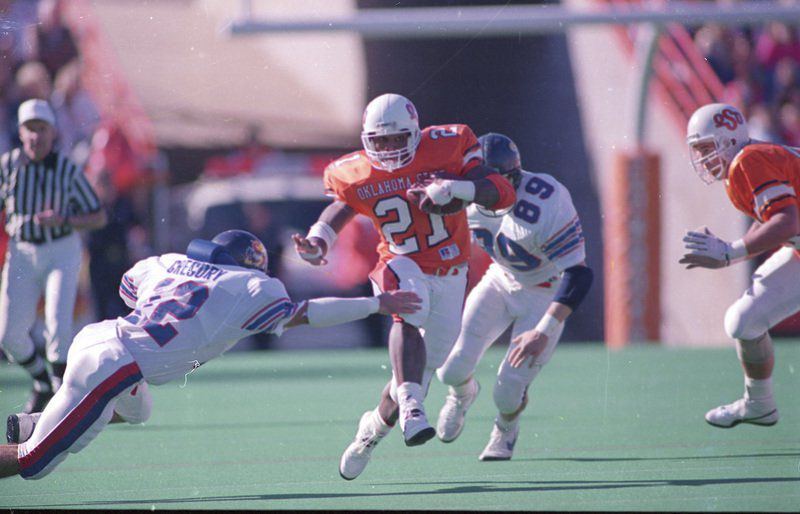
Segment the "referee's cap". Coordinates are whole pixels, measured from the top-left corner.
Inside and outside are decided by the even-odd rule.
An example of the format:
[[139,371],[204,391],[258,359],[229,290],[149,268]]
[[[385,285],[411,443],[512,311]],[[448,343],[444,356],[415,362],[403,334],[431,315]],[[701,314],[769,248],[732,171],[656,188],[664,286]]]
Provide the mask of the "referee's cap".
[[26,122],[32,120],[40,120],[45,121],[54,127],[56,126],[55,114],[47,101],[40,99],[29,99],[20,104],[18,111],[18,123],[20,126]]

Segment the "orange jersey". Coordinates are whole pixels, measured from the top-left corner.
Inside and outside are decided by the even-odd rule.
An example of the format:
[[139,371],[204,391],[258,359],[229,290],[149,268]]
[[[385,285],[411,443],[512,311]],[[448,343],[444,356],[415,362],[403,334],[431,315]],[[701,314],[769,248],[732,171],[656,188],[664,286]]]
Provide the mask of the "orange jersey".
[[760,222],[766,222],[777,212],[791,204],[800,205],[797,194],[800,189],[800,149],[770,143],[756,143],[745,146],[730,165],[726,186],[727,193],[732,203],[737,209]]
[[469,259],[470,237],[465,210],[448,216],[425,213],[406,199],[405,193],[421,173],[443,171],[457,175],[463,175],[482,162],[482,151],[475,135],[467,125],[430,126],[424,129],[414,158],[410,164],[390,172],[373,167],[363,150],[346,155],[328,166],[324,173],[324,184],[327,195],[345,203],[357,212],[370,218],[380,235],[380,242],[377,249],[382,263],[397,255],[404,255],[415,261],[425,273],[435,273],[436,269],[462,264]]

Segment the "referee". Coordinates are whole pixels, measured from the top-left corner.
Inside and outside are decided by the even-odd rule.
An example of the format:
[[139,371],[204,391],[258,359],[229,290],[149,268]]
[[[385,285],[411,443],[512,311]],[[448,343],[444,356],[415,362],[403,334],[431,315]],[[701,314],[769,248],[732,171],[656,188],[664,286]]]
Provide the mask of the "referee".
[[[9,359],[25,368],[33,379],[32,392],[22,411],[28,413],[41,411],[60,385],[65,371],[68,349],[73,336],[72,323],[81,259],[81,240],[75,229],[95,229],[106,224],[106,214],[82,170],[64,155],[53,150],[57,132],[54,112],[46,100],[32,99],[21,103],[18,113],[19,134],[22,145],[0,156],[0,205],[5,214],[5,227],[9,240],[0,287],[0,344]],[[38,301],[43,293],[45,298],[46,357],[53,371],[49,374],[45,362],[35,350],[29,332],[35,321]]]

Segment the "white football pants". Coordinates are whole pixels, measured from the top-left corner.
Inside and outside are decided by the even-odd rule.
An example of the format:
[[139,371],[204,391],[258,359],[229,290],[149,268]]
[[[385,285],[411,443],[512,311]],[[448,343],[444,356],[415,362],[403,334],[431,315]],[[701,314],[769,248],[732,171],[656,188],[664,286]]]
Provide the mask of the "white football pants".
[[45,319],[47,350],[47,359],[51,362],[65,362],[73,333],[73,319],[81,260],[81,240],[77,232],[57,240],[37,245],[30,243],[9,241],[0,288],[0,344],[15,362],[22,362],[33,356],[34,348],[29,332],[36,319],[38,301],[44,291],[45,303]]
[[735,303],[727,311],[725,317],[725,331],[731,338],[746,340],[755,340],[778,323],[800,310],[800,257],[795,249],[790,247],[783,247],[774,253],[753,272],[751,285]]
[[[468,296],[464,311],[461,330],[456,343],[442,367],[437,372],[441,381],[448,385],[461,385],[472,375],[485,352],[497,338],[513,323],[512,339],[521,333],[534,328],[548,308],[558,288],[558,282],[552,283],[551,287],[530,287],[509,291],[501,279],[492,273],[486,273]],[[560,330],[548,343],[547,347],[537,358],[532,368],[525,364],[519,368],[512,368],[507,359],[513,347],[511,343],[499,367],[493,395],[498,410],[504,414],[511,414],[519,408],[527,388],[541,368],[549,361],[561,335]]]
[[[406,257],[398,256],[389,261],[387,273],[383,273],[382,283],[378,283],[381,278],[372,274],[374,294],[379,294],[385,290],[398,289],[415,292],[422,300],[421,309],[415,313],[401,316],[407,323],[419,327],[424,340],[426,352],[426,364],[421,385],[423,392],[426,396],[430,381],[435,371],[446,359],[458,335],[467,283],[467,272],[468,268],[465,264],[452,274],[444,276],[436,276],[423,273],[414,261]],[[390,397],[396,399],[397,381],[393,374]]]
[[152,408],[152,398],[138,366],[131,355],[116,336],[116,321],[110,320],[86,326],[77,336],[69,352],[64,382],[45,408],[30,439],[18,446],[19,474],[26,479],[38,479],[47,475],[71,453],[77,453],[87,446],[109,423],[115,411],[129,423],[140,423],[148,419]]

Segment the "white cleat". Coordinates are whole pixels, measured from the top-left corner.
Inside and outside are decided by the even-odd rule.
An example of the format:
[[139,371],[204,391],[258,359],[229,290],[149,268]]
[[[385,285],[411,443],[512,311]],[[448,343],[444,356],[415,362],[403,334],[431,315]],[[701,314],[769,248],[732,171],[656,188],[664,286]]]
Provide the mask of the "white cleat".
[[488,444],[480,455],[478,460],[485,461],[510,460],[513,454],[514,447],[517,441],[519,430],[519,425],[517,422],[512,429],[505,431],[501,430],[495,423],[493,427]]
[[755,401],[742,398],[732,403],[720,406],[707,412],[704,419],[710,424],[716,427],[723,428],[731,428],[741,423],[746,423],[764,426],[771,426],[777,423],[779,416],[777,408],[773,399],[762,401]]
[[372,417],[373,411],[367,411],[362,415],[354,441],[346,448],[340,460],[339,472],[341,477],[347,480],[352,480],[358,477],[362,473],[369,461],[373,449],[386,434],[376,427]]
[[8,444],[19,444],[25,442],[30,438],[41,415],[41,412],[31,414],[23,413],[13,414],[7,417],[7,429],[6,436]]
[[430,426],[422,406],[419,405],[405,411],[404,415],[401,411],[401,416],[404,416],[404,421],[401,425],[406,446],[417,446],[423,444],[435,436],[436,432],[434,428]]
[[474,402],[480,391],[480,385],[477,380],[470,380],[471,388],[464,397],[456,395],[452,387],[450,387],[443,406],[439,413],[437,424],[437,434],[440,440],[446,443],[454,441],[460,434],[464,427],[466,414],[469,408]]

